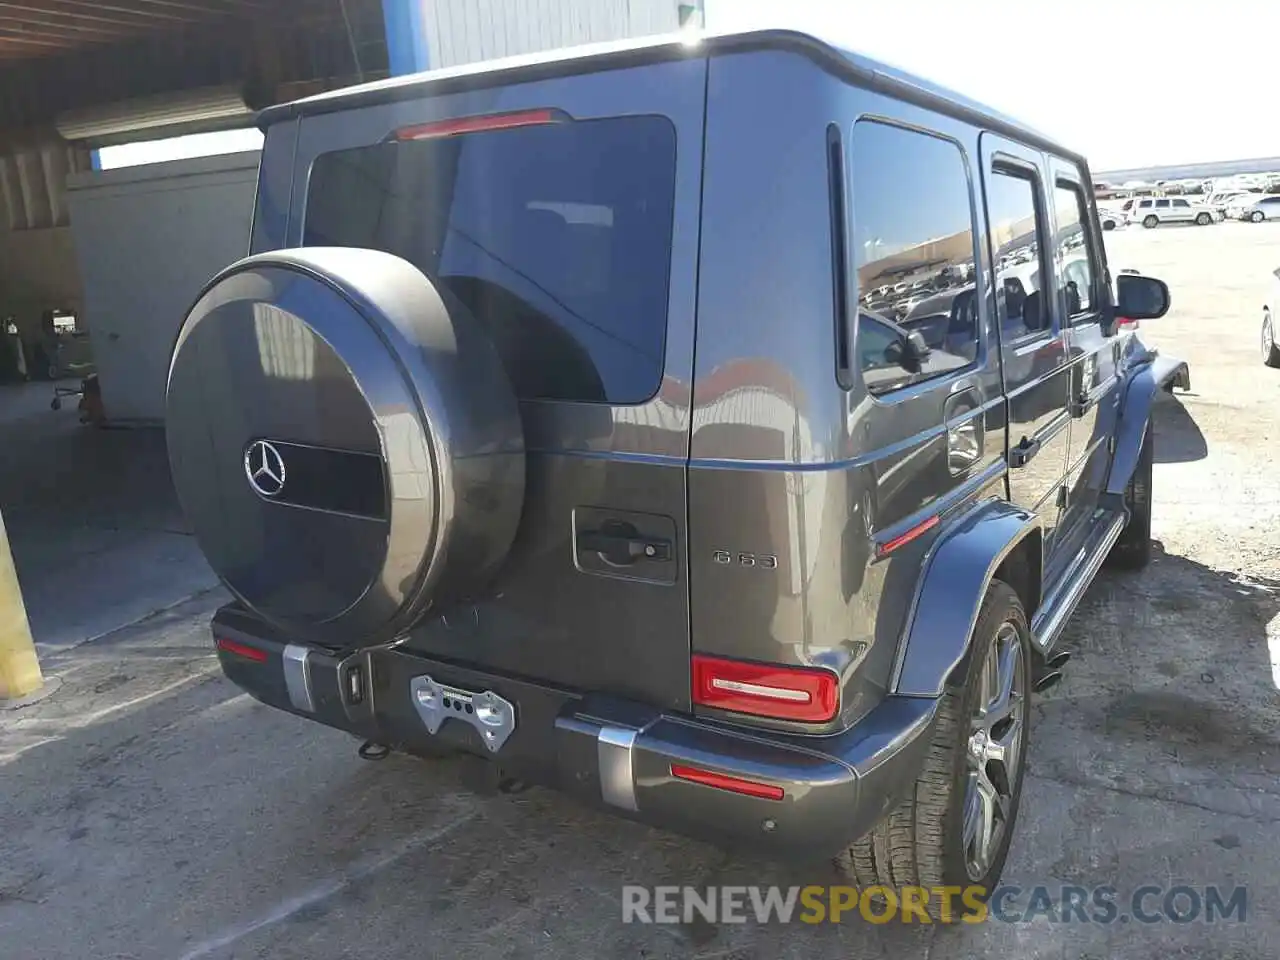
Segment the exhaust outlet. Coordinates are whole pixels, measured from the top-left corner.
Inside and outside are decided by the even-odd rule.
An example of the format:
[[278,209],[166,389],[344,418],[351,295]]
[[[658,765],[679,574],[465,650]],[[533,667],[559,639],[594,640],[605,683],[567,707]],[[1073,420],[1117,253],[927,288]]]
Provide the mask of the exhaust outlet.
[[1032,690],[1036,693],[1042,693],[1056,685],[1062,679],[1063,675],[1060,671],[1051,671],[1038,678],[1033,684]]
[[1065,667],[1071,656],[1070,652],[1062,651],[1049,658],[1046,662],[1046,667],[1050,670],[1060,670]]

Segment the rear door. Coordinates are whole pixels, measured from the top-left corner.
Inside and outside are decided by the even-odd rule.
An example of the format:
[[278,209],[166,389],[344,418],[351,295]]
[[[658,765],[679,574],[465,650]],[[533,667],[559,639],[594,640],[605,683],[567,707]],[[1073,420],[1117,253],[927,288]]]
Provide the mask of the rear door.
[[689,705],[690,622],[685,551],[686,495],[704,98],[706,62],[689,60],[371,105],[357,111],[305,117],[299,133],[289,243],[373,247],[402,255],[465,305],[494,340],[521,404],[527,454],[525,509],[515,547],[491,591],[471,604],[448,610],[412,633],[409,648],[474,666],[681,709]]
[[1052,307],[1052,268],[1049,256],[1051,230],[1041,153],[986,132],[982,135],[983,175],[994,270],[1002,368],[1008,403],[1009,488],[1012,501],[1043,518],[1046,570],[1054,553],[1069,448],[1070,422],[1067,410],[1071,376],[1065,336]]

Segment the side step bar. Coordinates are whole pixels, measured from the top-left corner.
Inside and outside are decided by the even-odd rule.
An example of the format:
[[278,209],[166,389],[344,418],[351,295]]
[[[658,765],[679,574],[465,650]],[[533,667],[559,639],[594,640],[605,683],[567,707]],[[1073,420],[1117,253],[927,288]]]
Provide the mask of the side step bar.
[[1100,528],[1101,532],[1084,545],[1073,559],[1071,565],[1051,594],[1040,607],[1032,623],[1032,638],[1040,652],[1046,655],[1056,642],[1065,625],[1124,529],[1129,518],[1122,509]]

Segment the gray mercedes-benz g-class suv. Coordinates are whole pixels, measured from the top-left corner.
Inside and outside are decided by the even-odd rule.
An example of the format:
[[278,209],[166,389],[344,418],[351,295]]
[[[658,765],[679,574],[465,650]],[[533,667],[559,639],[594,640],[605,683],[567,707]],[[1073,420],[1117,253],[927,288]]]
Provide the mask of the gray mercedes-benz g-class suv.
[[456,69],[358,87],[268,109],[250,255],[210,281],[180,328],[169,373],[167,433],[175,487],[206,556],[236,600],[215,615],[212,631],[225,675],[266,704],[349,732],[377,747],[431,755],[447,749],[487,759],[501,781],[545,784],[657,826],[784,856],[835,855],[856,883],[995,885],[1014,827],[1028,742],[1029,695],[1056,677],[1055,639],[1106,556],[1139,566],[1149,555],[1153,395],[1189,379],[1185,364],[1148,351],[1127,321],[1162,316],[1170,297],[1160,280],[1108,271],[1086,161],[1034,132],[954,95],[799,33],[766,31],[630,43]]

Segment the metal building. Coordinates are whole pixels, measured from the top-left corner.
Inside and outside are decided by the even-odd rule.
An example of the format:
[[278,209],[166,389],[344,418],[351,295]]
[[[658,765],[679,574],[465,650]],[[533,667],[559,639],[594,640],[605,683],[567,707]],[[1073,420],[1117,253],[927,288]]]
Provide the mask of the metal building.
[[[33,631],[39,644],[56,649],[109,631],[217,583],[185,528],[171,485],[163,436],[158,430],[97,430],[81,424],[74,399],[50,411],[54,389],[72,389],[79,378],[52,383],[40,377],[42,320],[58,309],[73,312],[87,331],[78,341],[98,364],[107,425],[159,424],[163,415],[168,354],[183,314],[204,280],[246,251],[257,169],[256,147],[241,153],[257,111],[272,104],[366,81],[474,60],[666,31],[701,21],[699,4],[667,0],[109,0],[21,0],[0,15],[0,501]],[[156,140],[190,134],[238,139],[208,155],[108,169],[107,157],[125,151],[154,159]],[[15,340],[33,361],[15,372],[5,368]]]
[[[244,175],[245,157],[226,157],[224,164],[181,161],[123,171],[86,172],[83,154],[71,150],[65,160],[73,189],[70,205],[58,189],[57,212],[61,222],[70,221],[77,261],[69,261],[70,245],[64,245],[62,284],[53,286],[61,299],[83,308],[98,369],[106,415],[117,422],[156,422],[162,419],[167,355],[183,309],[197,295],[199,282],[239,255],[235,237],[245,235],[254,186],[252,177]],[[700,5],[678,0],[383,0],[387,74],[401,74],[575,45],[670,32],[702,22]],[[232,85],[165,100],[156,98],[60,117],[59,129],[79,143],[88,138],[127,139],[121,128],[133,123],[146,136],[144,124],[190,131],[244,122],[249,114],[241,92]],[[353,45],[353,63],[362,75],[370,73],[367,54],[362,60]],[[210,175],[224,169],[212,194],[199,174]],[[142,283],[133,264],[146,264],[150,282]],[[189,241],[175,243],[186,231]]]

